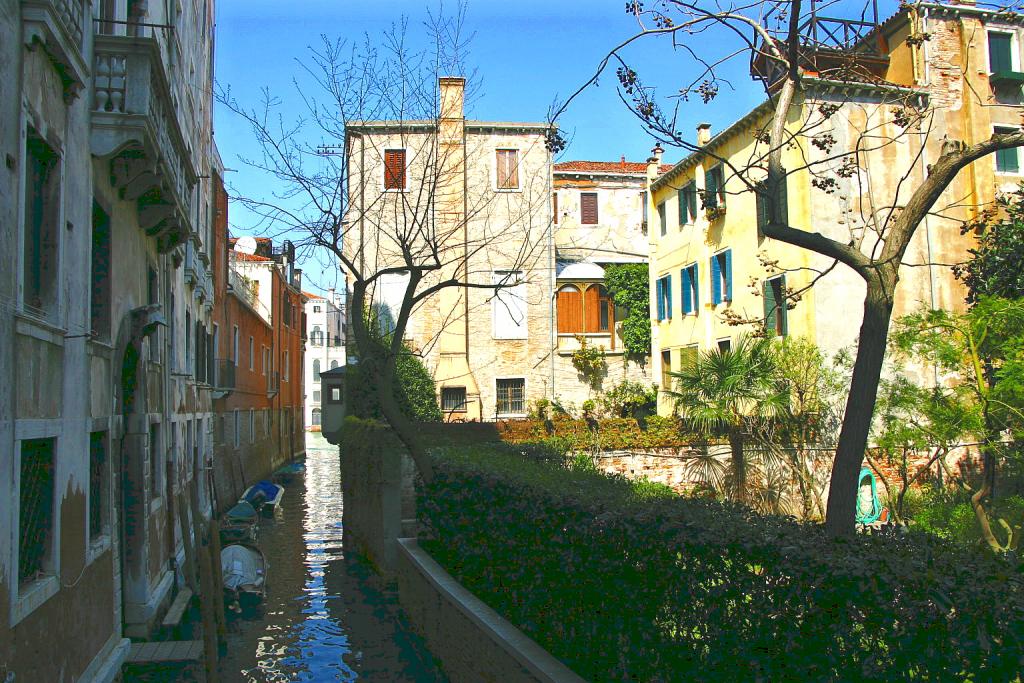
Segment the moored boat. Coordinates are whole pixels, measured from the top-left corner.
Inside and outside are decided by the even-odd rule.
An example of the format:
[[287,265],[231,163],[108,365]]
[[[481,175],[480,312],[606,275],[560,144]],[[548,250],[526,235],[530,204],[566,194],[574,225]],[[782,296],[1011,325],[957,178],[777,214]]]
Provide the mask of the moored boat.
[[228,544],[243,541],[255,542],[257,537],[259,516],[255,507],[250,503],[243,500],[226,512],[220,523],[220,532],[222,543]]
[[254,545],[238,543],[225,546],[221,552],[221,565],[225,599],[232,611],[241,612],[244,603],[248,605],[259,603],[265,598],[267,563],[266,558],[262,551]]
[[274,481],[289,484],[293,482],[296,478],[305,472],[305,464],[302,462],[292,462],[283,466],[273,473],[273,477]]
[[262,480],[248,488],[242,495],[240,502],[247,502],[266,516],[272,516],[274,511],[280,503],[284,493],[284,487],[269,481]]

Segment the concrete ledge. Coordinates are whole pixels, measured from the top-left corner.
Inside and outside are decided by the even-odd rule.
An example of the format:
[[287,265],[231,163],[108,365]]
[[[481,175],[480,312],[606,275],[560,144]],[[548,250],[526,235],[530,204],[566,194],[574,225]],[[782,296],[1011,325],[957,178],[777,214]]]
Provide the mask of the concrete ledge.
[[426,641],[430,650],[440,661],[451,681],[510,683],[527,682],[580,683],[584,680],[468,591],[419,546],[415,538],[398,539],[396,570],[402,606],[414,628]]

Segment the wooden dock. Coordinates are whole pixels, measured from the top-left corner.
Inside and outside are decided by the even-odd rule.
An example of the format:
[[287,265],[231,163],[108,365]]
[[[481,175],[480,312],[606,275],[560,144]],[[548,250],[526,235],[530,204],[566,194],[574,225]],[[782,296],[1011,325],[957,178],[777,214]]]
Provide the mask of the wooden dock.
[[203,641],[198,640],[190,640],[186,641],[157,641],[131,644],[129,653],[125,664],[144,664],[198,661],[202,659],[204,647]]

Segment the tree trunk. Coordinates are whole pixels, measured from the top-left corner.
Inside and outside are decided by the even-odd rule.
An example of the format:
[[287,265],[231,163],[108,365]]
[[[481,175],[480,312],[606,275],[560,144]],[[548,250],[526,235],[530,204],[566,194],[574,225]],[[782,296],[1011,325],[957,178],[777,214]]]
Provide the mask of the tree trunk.
[[747,488],[747,470],[745,458],[743,434],[736,432],[731,432],[728,437],[731,451],[731,460],[733,472],[735,494],[738,501],[744,503],[748,503]]
[[852,535],[855,531],[855,523],[858,479],[869,435],[885,351],[892,308],[891,294],[895,284],[895,277],[887,278],[881,275],[867,281],[867,291],[856,359],[837,450],[832,470],[825,522],[827,535],[834,537]]

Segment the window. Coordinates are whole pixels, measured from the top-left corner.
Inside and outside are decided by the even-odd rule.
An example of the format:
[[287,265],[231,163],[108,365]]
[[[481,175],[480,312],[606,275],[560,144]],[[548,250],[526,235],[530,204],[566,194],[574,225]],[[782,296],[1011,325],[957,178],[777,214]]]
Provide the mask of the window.
[[109,339],[111,323],[111,301],[110,268],[111,264],[110,217],[94,200],[93,204],[92,227],[90,318],[90,326],[93,334],[102,339]]
[[641,213],[642,217],[641,226],[641,230],[646,234],[648,227],[648,212],[647,191],[640,191]]
[[322,411],[318,408],[313,408],[311,415],[311,422],[312,426],[321,426],[322,420]]
[[234,325],[233,328],[232,351],[232,360],[235,366],[238,367],[239,355],[239,330],[237,325]]
[[36,314],[53,313],[56,306],[58,291],[58,270],[60,202],[60,156],[30,127],[27,134],[24,205],[23,300],[26,309]]
[[292,319],[291,312],[291,307],[290,303],[286,297],[282,301],[282,314],[283,322],[285,326],[291,326]]
[[715,208],[725,205],[725,186],[722,166],[719,165],[707,170],[704,177],[705,182],[704,201],[704,205],[706,209]]
[[768,191],[766,181],[758,183],[755,195],[758,233],[759,241],[764,239],[763,228],[773,221],[788,225],[788,201],[787,176],[784,175],[774,193]]
[[384,190],[404,190],[406,186],[406,150],[402,149],[389,149],[384,151]]
[[54,465],[55,439],[28,439],[21,442],[19,505],[19,556],[18,576],[20,585],[39,579],[43,573],[51,570],[54,541],[54,500],[55,496]]
[[104,20],[99,25],[98,32],[107,35],[114,35],[116,23],[113,23],[116,18],[116,0],[100,0],[100,19]]
[[667,233],[667,229],[666,206],[664,202],[657,205],[657,210],[659,219],[660,233],[661,236],[665,236]]
[[718,340],[717,345],[719,351],[724,353],[731,351],[731,339],[727,338],[722,339]]
[[321,306],[317,305],[314,305],[313,307],[313,311],[314,313],[318,313],[321,312]]
[[715,305],[732,300],[732,283],[731,250],[725,250],[711,257],[710,261],[711,269],[712,301]]
[[614,303],[607,290],[604,286],[591,287],[590,289],[596,291],[597,295],[597,332],[609,332],[614,324],[615,317],[614,310]]
[[289,355],[289,351],[286,350],[284,353],[284,360],[283,367],[284,377],[284,381],[290,381],[290,370]]
[[91,542],[103,535],[106,526],[107,486],[107,432],[90,432],[90,479],[88,505],[89,538]]
[[498,415],[525,414],[525,378],[511,378],[509,379],[496,379],[497,411]]
[[764,305],[765,327],[769,334],[776,336],[786,336],[788,331],[787,326],[787,306],[785,280],[785,274],[764,281]]
[[330,360],[330,369],[334,369],[338,367],[340,363],[336,360],[332,360],[331,362]]
[[190,311],[186,310],[185,319],[185,368],[188,373],[192,375],[192,355],[191,316]]
[[597,193],[593,192],[584,192],[580,194],[581,215],[580,224],[590,225],[594,225],[598,224],[598,212]]
[[341,390],[339,387],[330,387],[329,396],[329,402],[334,403],[342,403]]
[[239,409],[235,409],[233,412],[233,438],[234,448],[239,448],[241,440],[240,437],[240,431],[241,430]]
[[[1009,173],[1014,174],[1019,173],[1020,168],[1019,161],[1018,148],[997,150],[995,155],[996,159],[996,172],[1001,173]],[[994,127],[994,133],[999,134],[1012,133],[1019,132],[1020,129],[999,127]]]
[[466,412],[467,396],[466,387],[444,387],[441,392],[441,410],[447,412]]
[[503,286],[497,289],[491,301],[493,326],[492,335],[494,339],[527,339],[526,302],[526,285],[521,280],[522,273],[518,271],[495,271],[493,275],[493,284]]
[[697,361],[699,352],[697,345],[691,345],[680,349],[680,371],[691,366]]
[[1010,71],[1014,71],[1015,60],[1013,58],[1013,36],[1009,33],[990,31],[988,34],[989,69],[991,73],[996,73]]
[[320,360],[313,360],[313,382],[321,382],[321,369]]
[[697,193],[695,181],[691,181],[678,191],[679,221],[680,226],[694,223],[696,218],[697,210]]
[[682,302],[682,311],[684,315],[699,313],[699,291],[698,268],[696,262],[681,270]]
[[668,391],[671,387],[671,378],[670,373],[672,372],[671,359],[671,350],[666,350],[661,352],[661,387],[663,391]]
[[518,150],[512,149],[501,149],[496,150],[497,164],[497,189],[519,189],[518,162]]
[[313,346],[319,346],[323,344],[324,336],[323,332],[319,326],[314,326],[313,330],[310,337],[312,347]]
[[149,427],[149,439],[148,443],[149,447],[150,483],[150,488],[153,499],[159,497],[160,485],[159,474],[163,460],[160,456],[160,444],[159,423],[152,423]]
[[321,391],[317,390],[316,390],[314,391],[313,392],[313,402],[318,403],[322,402],[321,401]]
[[581,332],[583,328],[582,321],[582,296],[579,288],[574,285],[564,285],[558,289],[557,298],[557,324],[559,333],[574,333]]
[[656,290],[657,318],[659,321],[670,320],[672,316],[672,302],[671,279],[671,275],[667,275],[660,278],[656,281]]
[[254,370],[255,361],[254,356],[254,340],[253,336],[249,336],[249,370],[252,371]]
[[255,410],[250,408],[249,411],[248,439],[250,443],[255,441]]

